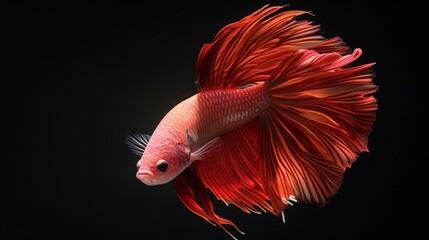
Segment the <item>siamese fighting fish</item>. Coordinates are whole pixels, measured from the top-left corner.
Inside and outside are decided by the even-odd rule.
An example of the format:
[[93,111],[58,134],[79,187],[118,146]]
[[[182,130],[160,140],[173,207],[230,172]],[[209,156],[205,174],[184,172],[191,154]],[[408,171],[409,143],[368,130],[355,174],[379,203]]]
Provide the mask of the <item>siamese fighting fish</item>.
[[301,18],[310,12],[297,10],[284,10],[284,7],[266,5],[247,16],[222,28],[215,36],[211,43],[204,44],[196,60],[197,86],[198,93],[180,102],[163,117],[151,136],[139,133],[130,134],[126,139],[129,148],[139,156],[136,177],[145,184],[151,186],[172,182],[175,192],[186,208],[234,237],[225,227],[229,225],[244,234],[232,221],[221,217],[215,212],[210,193],[228,205],[234,205],[246,213],[271,213],[284,219],[284,210],[298,201],[323,206],[335,195],[340,188],[345,170],[350,168],[361,152],[368,152],[368,138],[374,123],[377,104],[374,94],[378,88],[373,82],[374,74],[374,63],[352,64],[363,54],[360,48],[349,48],[340,37],[326,38],[322,36],[320,26]]

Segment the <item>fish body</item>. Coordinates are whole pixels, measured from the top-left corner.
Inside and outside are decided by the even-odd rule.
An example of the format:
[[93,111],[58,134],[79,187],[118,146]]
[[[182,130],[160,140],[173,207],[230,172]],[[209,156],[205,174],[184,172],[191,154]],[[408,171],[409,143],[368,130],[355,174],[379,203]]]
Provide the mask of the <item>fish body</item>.
[[[161,121],[157,127],[148,143],[145,153],[138,163],[139,169],[136,177],[148,185],[161,184],[171,181],[191,164],[198,156],[191,158],[192,153],[196,151],[215,138],[241,126],[257,118],[268,107],[268,100],[263,91],[262,85],[256,85],[243,89],[227,89],[215,90],[199,93],[183,101],[173,108]],[[165,176],[169,177],[162,180],[158,178],[156,180],[151,177],[147,178],[148,171],[155,172],[148,176],[155,176],[156,174],[153,162],[160,159],[168,159],[171,163],[168,164],[175,167],[169,170],[174,172],[174,174],[164,174],[160,177]],[[152,163],[149,159],[155,159]]]
[[159,185],[172,181],[178,197],[188,209],[211,223],[220,227],[233,236],[224,226],[229,224],[243,233],[232,221],[220,217],[215,213],[208,191],[227,204],[233,204],[247,213],[270,212],[284,217],[283,210],[297,201],[323,205],[340,189],[344,172],[356,160],[359,153],[367,151],[368,136],[372,129],[377,105],[373,93],[378,89],[373,83],[373,63],[352,66],[353,62],[363,54],[361,49],[350,50],[339,37],[328,39],[321,36],[319,27],[303,20],[298,21],[295,17],[307,13],[303,11],[287,11],[276,13],[281,7],[264,7],[244,18],[223,28],[215,37],[212,43],[204,45],[197,60],[197,87],[200,92],[178,104],[164,116],[151,136],[139,134],[130,136],[127,140],[132,150],[139,155],[137,178],[147,185]]

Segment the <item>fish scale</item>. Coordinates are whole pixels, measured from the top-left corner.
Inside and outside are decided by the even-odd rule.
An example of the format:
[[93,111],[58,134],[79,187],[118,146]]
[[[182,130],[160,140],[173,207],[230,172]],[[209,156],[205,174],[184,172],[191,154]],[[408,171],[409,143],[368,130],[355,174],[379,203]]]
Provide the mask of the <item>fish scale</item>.
[[222,135],[253,120],[261,114],[266,107],[268,107],[268,101],[263,91],[262,85],[256,85],[256,86],[243,89],[236,89],[214,90],[198,94],[194,100],[197,101],[196,116],[197,119],[195,133],[197,134],[199,142],[194,147],[199,147],[214,137]]

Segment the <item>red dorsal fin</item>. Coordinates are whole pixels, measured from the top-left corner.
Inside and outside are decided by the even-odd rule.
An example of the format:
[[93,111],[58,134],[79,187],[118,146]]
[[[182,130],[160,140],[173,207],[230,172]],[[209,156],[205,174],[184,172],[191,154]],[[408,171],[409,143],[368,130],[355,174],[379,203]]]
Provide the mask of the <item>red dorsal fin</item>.
[[200,91],[230,88],[237,88],[252,83],[264,81],[270,76],[272,72],[286,56],[300,49],[312,49],[321,53],[326,52],[333,52],[346,53],[348,49],[339,37],[326,39],[319,34],[320,30],[318,25],[312,25],[311,21],[296,20],[297,16],[307,13],[308,12],[295,10],[276,13],[283,7],[276,6],[270,7],[266,5],[259,10],[237,22],[228,25],[221,30],[215,37],[212,43],[203,45],[196,63],[196,69],[198,78],[197,85]]

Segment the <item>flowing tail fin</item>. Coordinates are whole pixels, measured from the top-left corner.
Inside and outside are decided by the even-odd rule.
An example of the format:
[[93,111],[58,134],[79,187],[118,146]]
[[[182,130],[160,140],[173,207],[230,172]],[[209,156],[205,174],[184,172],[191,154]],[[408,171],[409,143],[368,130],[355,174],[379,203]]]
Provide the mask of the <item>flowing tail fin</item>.
[[321,54],[312,50],[300,50],[292,54],[281,62],[265,83],[267,94],[271,105],[261,120],[262,124],[259,142],[259,169],[264,187],[271,201],[274,210],[278,215],[285,207],[290,195],[295,196],[300,201],[322,205],[337,192],[341,184],[344,170],[355,161],[358,153],[367,151],[367,139],[375,119],[375,112],[377,107],[376,100],[372,95],[378,89],[372,82],[373,75],[372,64],[363,65],[352,67],[346,67],[362,55],[361,49],[356,49],[353,53],[343,56],[336,52],[332,53]]

